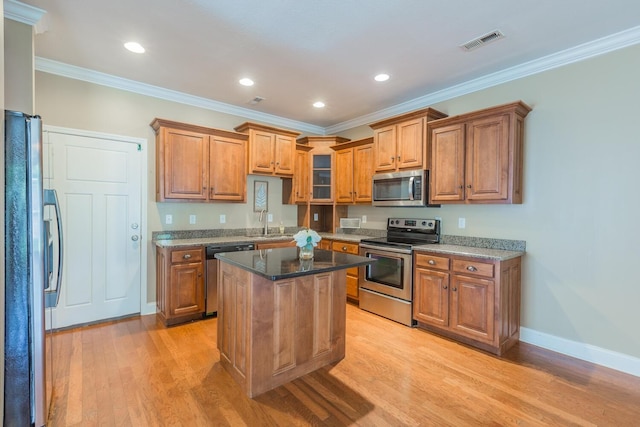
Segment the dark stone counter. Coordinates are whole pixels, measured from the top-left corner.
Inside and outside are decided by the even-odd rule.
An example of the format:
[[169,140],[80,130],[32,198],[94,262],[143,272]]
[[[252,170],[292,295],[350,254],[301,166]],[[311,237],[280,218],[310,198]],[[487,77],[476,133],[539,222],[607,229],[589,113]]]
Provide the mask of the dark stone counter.
[[214,255],[217,259],[273,281],[339,270],[366,265],[375,262],[375,260],[355,255],[318,249],[314,248],[314,258],[310,260],[298,260],[298,248],[293,247],[259,250],[222,253]]

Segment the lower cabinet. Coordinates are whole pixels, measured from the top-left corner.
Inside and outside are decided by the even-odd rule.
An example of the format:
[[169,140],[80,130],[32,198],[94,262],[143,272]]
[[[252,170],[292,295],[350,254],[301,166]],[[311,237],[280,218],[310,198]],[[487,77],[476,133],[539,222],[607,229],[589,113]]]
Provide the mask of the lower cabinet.
[[205,311],[204,249],[201,245],[192,247],[162,248],[156,248],[156,282],[157,314],[166,326],[201,318]]
[[[359,288],[358,267],[355,267],[347,269],[346,288],[347,299],[356,302],[359,300]],[[332,241],[331,250],[338,252],[343,252],[358,255],[359,253],[359,245],[354,243],[336,240]]]
[[296,242],[293,240],[286,240],[284,241],[266,242],[260,243],[256,243],[256,250],[268,249],[275,248],[292,247],[296,246]]
[[500,355],[513,346],[519,339],[521,276],[521,256],[504,261],[445,255],[418,251],[414,255],[414,289],[413,316],[419,326],[482,349]]

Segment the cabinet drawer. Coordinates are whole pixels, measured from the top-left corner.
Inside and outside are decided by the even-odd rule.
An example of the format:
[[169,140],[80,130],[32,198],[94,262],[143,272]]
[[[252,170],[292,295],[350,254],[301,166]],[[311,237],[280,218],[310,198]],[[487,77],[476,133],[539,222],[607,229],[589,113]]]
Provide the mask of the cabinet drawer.
[[416,253],[416,257],[415,261],[417,266],[435,269],[445,270],[449,270],[450,266],[450,262],[449,258],[432,255],[433,254]]
[[199,248],[195,249],[191,249],[177,250],[173,250],[171,253],[171,264],[177,263],[192,262],[198,262],[202,261],[203,250]]
[[484,277],[488,277],[490,278],[494,277],[494,264],[477,261],[472,261],[453,259],[453,268],[454,272],[458,273],[471,274]]
[[338,241],[334,241],[332,244],[332,249],[333,251],[342,252],[353,254],[358,254],[359,252],[359,246],[360,245],[351,243]]

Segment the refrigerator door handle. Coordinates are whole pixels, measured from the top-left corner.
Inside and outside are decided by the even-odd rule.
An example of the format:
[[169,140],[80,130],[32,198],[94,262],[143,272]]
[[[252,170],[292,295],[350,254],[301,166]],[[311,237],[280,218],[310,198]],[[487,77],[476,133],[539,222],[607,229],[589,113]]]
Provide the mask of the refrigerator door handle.
[[45,291],[45,308],[57,307],[59,301],[62,283],[63,258],[64,253],[62,219],[61,217],[60,208],[56,191],[49,189],[44,189],[44,206],[53,206],[55,210],[57,226],[58,244],[58,257],[57,280],[56,288],[52,290],[49,289]]

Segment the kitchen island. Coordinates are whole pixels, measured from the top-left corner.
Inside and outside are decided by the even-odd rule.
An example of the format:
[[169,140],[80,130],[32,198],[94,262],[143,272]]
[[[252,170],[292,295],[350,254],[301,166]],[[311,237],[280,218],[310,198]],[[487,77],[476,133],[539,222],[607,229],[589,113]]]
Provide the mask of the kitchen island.
[[221,363],[248,396],[253,397],[327,365],[341,360],[345,357],[346,269],[365,265],[374,261],[360,256],[316,249],[314,260],[299,260],[296,247],[215,254],[220,261],[218,281],[218,325],[217,342]]

